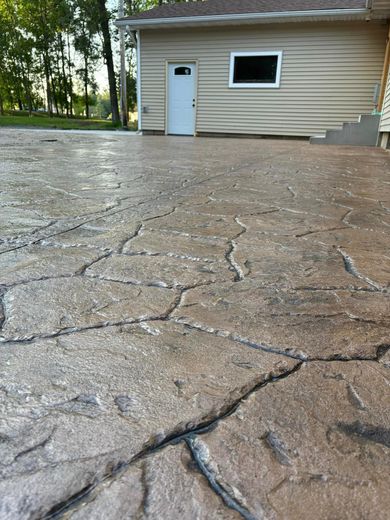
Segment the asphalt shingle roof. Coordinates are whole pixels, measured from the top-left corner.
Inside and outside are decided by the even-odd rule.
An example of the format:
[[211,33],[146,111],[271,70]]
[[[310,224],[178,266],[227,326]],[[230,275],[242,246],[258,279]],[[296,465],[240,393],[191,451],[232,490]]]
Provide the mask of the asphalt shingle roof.
[[257,13],[266,13],[290,11],[304,11],[334,9],[357,9],[366,7],[366,0],[204,0],[206,1],[186,2],[182,2],[171,4],[166,4],[138,14],[124,18],[134,20],[185,17],[191,17],[236,14]]

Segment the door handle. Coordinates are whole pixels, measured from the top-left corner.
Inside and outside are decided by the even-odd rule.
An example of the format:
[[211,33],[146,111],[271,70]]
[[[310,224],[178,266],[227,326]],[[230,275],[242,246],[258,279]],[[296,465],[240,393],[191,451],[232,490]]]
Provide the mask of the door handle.
[[192,107],[193,107],[197,106],[195,104],[195,99],[193,99],[193,102]]

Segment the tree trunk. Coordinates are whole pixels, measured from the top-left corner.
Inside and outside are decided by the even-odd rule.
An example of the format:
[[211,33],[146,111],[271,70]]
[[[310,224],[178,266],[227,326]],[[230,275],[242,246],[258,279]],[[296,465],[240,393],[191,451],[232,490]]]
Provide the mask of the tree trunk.
[[9,89],[8,90],[8,94],[7,96],[9,100],[9,106],[11,110],[14,110],[14,98],[13,91]]
[[4,113],[4,104],[2,96],[0,96],[0,115],[2,115],[3,117]]
[[45,54],[43,58],[44,62],[44,66],[46,85],[47,110],[49,117],[53,117],[52,104],[51,88],[50,83],[50,76],[48,62],[48,57],[46,53]]
[[18,64],[18,68],[20,69],[21,74],[20,79],[20,83],[23,88],[22,92],[23,91],[25,95],[26,100],[27,100],[29,115],[31,118],[32,112],[32,101],[31,88],[30,73],[28,65],[27,66],[27,71],[24,65],[22,60],[20,60]]
[[52,97],[57,117],[59,114],[59,110],[57,97],[55,81],[53,77],[53,75],[51,70],[50,68],[51,87]]
[[111,37],[109,27],[109,15],[106,6],[106,0],[98,0],[99,18],[99,22],[103,37],[103,51],[107,67],[112,115],[112,121],[116,123],[120,122],[118,103],[118,98],[116,80],[114,68],[112,49],[111,42]]
[[29,117],[33,116],[32,115],[32,111],[33,109],[32,102],[30,92],[28,94],[28,105]]
[[69,83],[68,81],[69,89],[69,106],[70,116],[73,116],[73,86],[72,73],[71,52],[69,33],[67,33],[67,42],[68,64],[68,71]]
[[89,106],[88,87],[89,78],[88,75],[88,62],[87,58],[85,58],[84,67],[85,65],[84,74],[84,85],[85,105],[85,113],[87,120],[89,117]]
[[60,33],[58,39],[59,37],[59,43],[61,56],[62,76],[62,81],[65,95],[64,96],[65,108],[66,112],[66,116],[69,117],[69,111],[68,90],[68,84],[65,65],[65,61],[64,44],[63,37],[62,33]]
[[25,89],[28,105],[28,109],[29,115],[31,118],[32,114],[32,110],[33,108],[32,105],[32,99],[30,86],[28,80],[28,78],[25,83]]

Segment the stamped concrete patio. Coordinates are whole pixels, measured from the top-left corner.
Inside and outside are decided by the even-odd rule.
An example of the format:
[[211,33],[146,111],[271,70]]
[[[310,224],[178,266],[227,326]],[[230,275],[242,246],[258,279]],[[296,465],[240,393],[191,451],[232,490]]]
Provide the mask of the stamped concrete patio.
[[4,130],[0,131],[0,227],[0,325],[0,520],[65,518],[75,520],[160,519],[164,520],[221,519],[387,519],[390,508],[390,386],[390,154],[375,149],[308,146],[307,142],[110,136]]

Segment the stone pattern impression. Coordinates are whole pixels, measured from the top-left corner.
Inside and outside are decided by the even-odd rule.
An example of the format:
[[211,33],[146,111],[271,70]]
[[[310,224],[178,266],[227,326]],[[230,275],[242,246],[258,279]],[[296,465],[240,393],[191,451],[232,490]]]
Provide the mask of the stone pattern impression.
[[389,404],[390,250],[390,155],[373,149],[315,147],[299,142],[74,135],[0,131],[1,154],[0,179],[0,520],[65,518],[75,520],[176,519],[386,519],[389,511],[390,415]]

